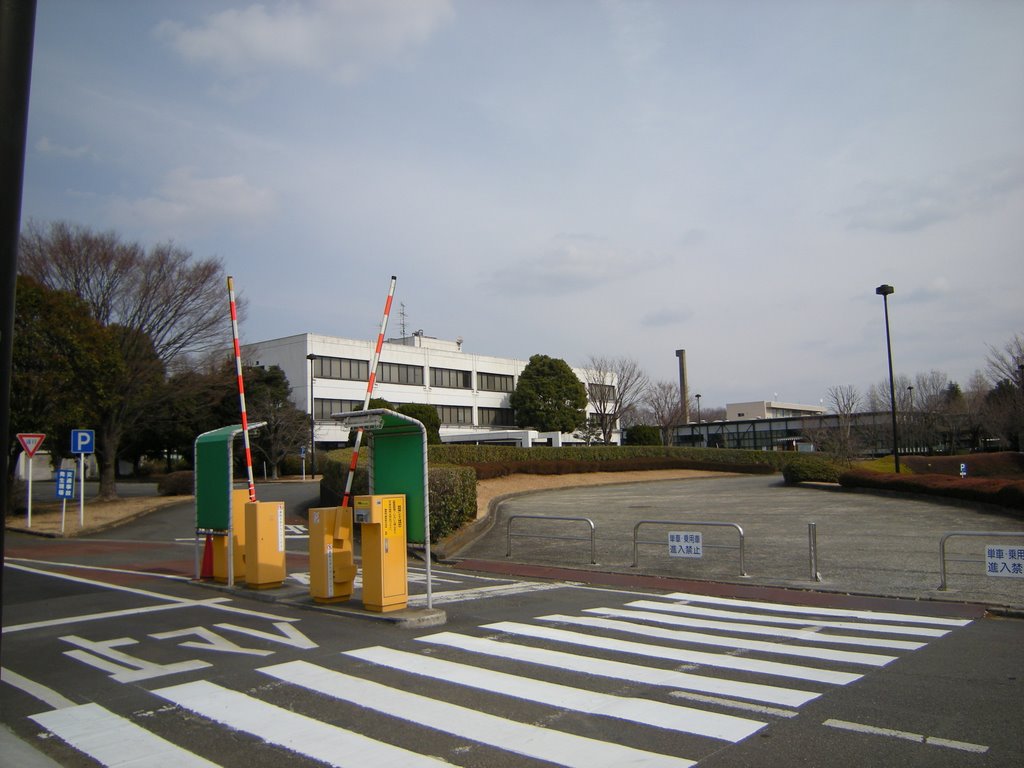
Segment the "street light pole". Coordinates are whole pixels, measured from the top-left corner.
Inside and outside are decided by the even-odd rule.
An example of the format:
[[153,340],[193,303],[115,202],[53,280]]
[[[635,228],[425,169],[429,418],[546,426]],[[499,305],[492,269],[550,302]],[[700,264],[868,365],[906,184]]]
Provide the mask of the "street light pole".
[[915,452],[914,439],[914,423],[913,425],[914,415],[913,392],[914,388],[912,384],[907,387],[909,398],[908,418],[906,422],[908,443],[908,452]]
[[883,284],[876,288],[876,294],[883,297],[888,363],[893,441],[894,465],[896,474],[900,472],[900,459],[899,455],[897,421],[894,381],[888,311],[887,297],[895,292],[892,285]]
[[700,438],[700,442],[703,447],[704,440],[703,442],[703,436],[701,432],[701,411],[700,406],[701,394],[697,393],[695,395],[697,410],[698,435]]
[[311,478],[315,480],[316,468],[315,437],[315,417],[314,382],[314,362],[317,356],[311,353],[306,356],[310,363],[310,397],[309,401],[310,409],[310,438],[311,460]]

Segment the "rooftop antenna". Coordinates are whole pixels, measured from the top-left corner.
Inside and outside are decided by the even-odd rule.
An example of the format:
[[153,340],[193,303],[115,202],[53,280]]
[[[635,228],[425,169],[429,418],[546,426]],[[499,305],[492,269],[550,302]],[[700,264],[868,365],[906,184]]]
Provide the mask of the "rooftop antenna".
[[406,327],[406,318],[407,318],[404,301],[400,305],[400,330],[401,338],[406,338],[407,334]]

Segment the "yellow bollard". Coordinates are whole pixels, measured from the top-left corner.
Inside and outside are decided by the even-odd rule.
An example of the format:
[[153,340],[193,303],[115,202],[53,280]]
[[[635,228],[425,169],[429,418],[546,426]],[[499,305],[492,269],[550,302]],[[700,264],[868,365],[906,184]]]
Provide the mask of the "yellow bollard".
[[283,502],[247,502],[245,506],[246,551],[245,578],[247,586],[258,589],[274,588],[282,585],[286,576],[285,557],[285,532],[284,528],[285,506]]
[[351,598],[353,591],[356,572],[352,539],[352,512],[349,507],[314,508],[309,510],[309,547],[310,593],[315,602],[322,603],[340,602]]

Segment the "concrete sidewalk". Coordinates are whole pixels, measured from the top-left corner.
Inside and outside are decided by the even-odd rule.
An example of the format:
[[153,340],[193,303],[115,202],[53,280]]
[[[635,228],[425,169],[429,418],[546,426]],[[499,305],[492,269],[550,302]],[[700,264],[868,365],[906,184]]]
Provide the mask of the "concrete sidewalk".
[[[1024,549],[1024,521],[1001,508],[844,490],[834,486],[787,486],[776,476],[726,477],[558,490],[517,496],[497,503],[490,526],[475,539],[449,555],[455,560],[568,568],[573,571],[647,575],[741,585],[755,585],[848,594],[935,601],[977,603],[998,612],[1024,613],[1024,579],[986,576],[985,545]],[[668,532],[701,532],[705,549],[700,560],[669,556]],[[1020,537],[951,537],[946,547],[947,590],[941,590],[940,540],[951,531],[1018,532]],[[695,522],[728,522],[741,526],[744,540],[743,565],[740,569],[739,533],[730,526],[698,526]],[[808,523],[815,523],[818,581],[812,573]],[[596,564],[590,562],[589,525],[578,518],[593,521]],[[577,518],[573,521],[539,521],[532,516]],[[511,557],[506,557],[509,545],[509,519],[518,516],[512,523]],[[634,535],[638,541],[634,568]]]

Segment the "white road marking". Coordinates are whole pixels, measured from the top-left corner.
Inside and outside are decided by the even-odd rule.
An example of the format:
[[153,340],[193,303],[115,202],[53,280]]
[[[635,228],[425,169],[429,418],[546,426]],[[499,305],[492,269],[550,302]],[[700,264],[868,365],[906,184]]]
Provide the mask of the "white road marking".
[[368,764],[385,768],[436,768],[446,764],[441,761],[414,753],[285,709],[205,681],[197,681],[151,691],[157,695],[181,707],[234,729],[247,732],[265,741],[340,768],[365,768]]
[[78,750],[88,755],[103,765],[112,767],[156,765],[180,768],[216,768],[216,764],[179,747],[94,703],[89,703],[30,716],[33,720]]
[[350,656],[394,669],[564,709],[636,722],[641,724],[735,742],[748,737],[766,725],[762,722],[649,700],[602,693],[452,662],[441,659],[376,646],[344,652]]
[[0,670],[0,680],[19,689],[40,701],[56,709],[75,706],[74,702],[50,688],[24,677],[3,666]]
[[884,666],[898,657],[832,649],[800,646],[742,638],[719,636],[661,628],[610,619],[561,615],[539,616],[538,620],[606,629],[679,642],[755,651],[846,663],[874,666]]
[[[456,602],[475,599],[495,597],[503,597],[518,594],[551,590],[563,588],[561,584],[553,584],[530,582],[515,582],[510,584],[503,584],[484,587],[472,587],[467,589],[442,591],[434,592],[432,596],[434,604]],[[427,604],[427,595],[416,595],[410,597],[408,601],[409,605]]]
[[449,632],[442,632],[415,638],[421,642],[442,645],[476,653],[578,672],[585,674],[658,686],[679,688],[789,706],[799,706],[819,697],[820,693],[769,685],[736,681],[617,661],[481,638]]
[[[891,624],[875,624],[864,622],[853,622],[777,616],[707,608],[678,603],[652,603],[648,601],[637,601],[652,609],[671,613],[719,618],[742,622],[760,622],[804,627],[815,627],[912,636],[943,637],[952,630],[915,626],[903,626]],[[626,607],[635,607],[637,603],[629,603]]]
[[825,726],[871,735],[875,735],[896,738],[929,745],[955,749],[975,753],[984,753],[988,751],[988,746],[957,741],[897,730],[833,719],[824,721]]
[[588,647],[685,662],[840,685],[845,685],[860,679],[862,675],[777,662],[735,657],[727,654],[718,654],[619,640],[558,629],[524,624],[516,622],[500,622],[485,625],[481,628],[514,634],[553,640]]
[[[788,629],[787,627],[703,619],[671,613],[648,610],[631,610],[612,608],[593,608],[583,612],[642,621],[648,621],[676,626],[790,638],[812,643],[851,645],[898,650],[917,650],[926,646],[925,642],[898,640],[873,637],[861,637],[820,632],[818,627]],[[647,601],[638,601],[629,605],[639,608]]]
[[672,768],[689,768],[693,761],[650,752],[579,736],[556,730],[510,720],[404,691],[300,661],[296,661],[259,669],[265,674],[363,707],[515,753],[575,768],[619,768],[630,765]]
[[790,605],[725,598],[687,593],[672,593],[662,596],[668,599],[740,607],[755,608],[765,611],[820,615],[838,617],[859,618],[867,620],[896,621],[908,623],[930,624],[959,627],[973,623],[968,619],[959,619],[852,609],[843,609]]
[[716,706],[734,708],[759,714],[785,718],[794,718],[800,713],[795,710],[790,710],[738,701],[695,693],[687,691],[671,691],[670,696],[703,703],[711,704]]

